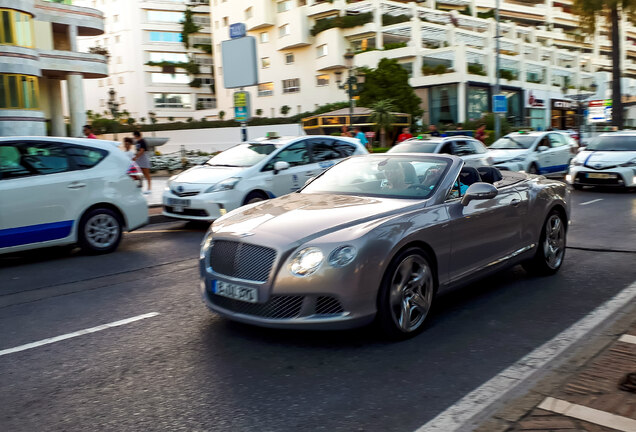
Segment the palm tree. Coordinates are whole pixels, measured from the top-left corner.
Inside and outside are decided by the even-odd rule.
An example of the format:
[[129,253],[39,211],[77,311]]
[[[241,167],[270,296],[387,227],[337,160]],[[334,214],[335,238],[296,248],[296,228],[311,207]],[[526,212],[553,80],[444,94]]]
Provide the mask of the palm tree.
[[392,127],[395,120],[393,113],[396,109],[392,99],[384,99],[378,101],[371,105],[372,113],[370,117],[370,121],[375,124],[374,127],[375,131],[380,131],[380,146],[385,148],[386,130]]
[[620,13],[631,18],[636,11],[636,0],[574,0],[572,12],[579,15],[582,28],[588,34],[593,35],[597,25],[597,19],[602,18],[611,25],[612,56],[612,124],[620,129],[623,127],[623,111],[621,81],[620,48],[621,39],[620,36]]

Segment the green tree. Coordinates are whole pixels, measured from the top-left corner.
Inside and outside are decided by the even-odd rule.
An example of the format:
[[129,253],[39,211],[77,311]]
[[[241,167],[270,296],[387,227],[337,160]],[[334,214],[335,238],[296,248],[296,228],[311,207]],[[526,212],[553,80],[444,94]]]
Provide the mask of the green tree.
[[359,94],[360,98],[359,103],[360,106],[370,107],[377,102],[389,99],[393,99],[393,104],[398,112],[408,113],[412,115],[412,121],[420,117],[423,111],[420,107],[421,100],[415,93],[413,89],[409,84],[408,72],[398,64],[397,60],[384,58],[379,63],[377,69],[363,69],[365,75],[365,79],[363,87]]
[[586,34],[593,35],[600,20],[603,19],[611,28],[612,54],[611,52],[612,72],[612,124],[620,129],[623,127],[623,111],[621,81],[620,46],[621,40],[620,35],[621,11],[631,22],[636,14],[636,0],[574,0],[572,9],[572,13],[579,15],[581,27]]
[[184,13],[184,19],[185,20],[181,21],[182,27],[182,31],[181,33],[182,37],[182,41],[186,49],[190,48],[189,36],[200,31],[201,27],[196,24],[193,19],[193,13],[190,7],[187,7]]
[[219,111],[218,115],[220,120],[223,120],[225,116],[226,112],[222,110],[220,111]]
[[395,120],[395,116],[392,114],[397,110],[392,99],[383,99],[385,100],[380,100],[371,105],[372,113],[369,120],[374,123],[375,132],[380,131],[380,147],[386,147],[386,130],[391,128]]
[[255,112],[256,116],[261,116],[263,112],[263,110],[259,108],[260,109],[256,109]]
[[292,109],[289,106],[285,105],[283,105],[280,109],[281,114],[283,114],[283,116],[286,116],[289,112]]

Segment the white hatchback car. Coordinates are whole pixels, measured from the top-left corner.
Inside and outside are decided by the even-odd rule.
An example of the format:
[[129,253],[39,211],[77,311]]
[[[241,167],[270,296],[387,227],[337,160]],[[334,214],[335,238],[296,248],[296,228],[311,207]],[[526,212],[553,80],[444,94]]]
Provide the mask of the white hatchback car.
[[41,247],[56,246],[76,243],[89,253],[107,253],[115,250],[120,242],[124,230],[130,231],[146,224],[148,220],[147,203],[133,180],[127,173],[131,160],[119,149],[116,142],[88,139],[40,137],[0,137],[0,253],[14,252]]
[[583,148],[571,162],[570,168],[565,180],[576,189],[580,189],[584,186],[595,186],[636,187],[636,131],[628,131],[603,134],[593,139],[587,147]]
[[494,166],[501,170],[522,171],[533,174],[551,175],[556,174],[566,174],[570,161],[574,156],[578,147],[575,141],[566,132],[550,131],[543,132],[517,132],[508,134],[494,142],[490,147],[490,156],[494,161]]
[[461,157],[464,161],[466,166],[478,167],[487,166],[491,166],[493,162],[489,156],[489,150],[479,141],[469,136],[457,135],[458,136],[445,137],[413,138],[402,142],[392,147],[387,153],[442,153],[454,155]]
[[171,178],[168,182],[163,195],[163,214],[170,217],[191,220],[212,221],[232,210],[246,204],[287,194],[298,190],[311,178],[348,156],[368,153],[359,140],[354,138],[312,135],[299,137],[262,138],[237,145],[213,157],[203,165],[193,167]]

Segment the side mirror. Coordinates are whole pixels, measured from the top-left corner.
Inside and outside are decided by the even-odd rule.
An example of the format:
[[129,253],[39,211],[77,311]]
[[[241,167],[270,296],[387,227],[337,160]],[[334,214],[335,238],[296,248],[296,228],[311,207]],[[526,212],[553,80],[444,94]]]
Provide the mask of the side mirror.
[[488,183],[482,182],[478,182],[469,186],[465,194],[462,198],[461,202],[463,206],[467,206],[472,200],[484,200],[491,199],[497,196],[498,192],[497,188],[493,185]]
[[541,145],[537,148],[538,153],[539,152],[543,152],[549,149],[547,146]]
[[288,169],[290,166],[291,165],[287,162],[285,161],[276,161],[274,165],[274,174],[276,174],[281,171],[284,170]]

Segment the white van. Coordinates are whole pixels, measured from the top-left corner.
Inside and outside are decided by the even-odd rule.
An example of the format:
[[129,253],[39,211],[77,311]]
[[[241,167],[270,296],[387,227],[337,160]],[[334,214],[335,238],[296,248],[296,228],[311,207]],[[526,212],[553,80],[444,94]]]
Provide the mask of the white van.
[[163,214],[170,217],[191,220],[211,221],[234,209],[246,204],[284,195],[300,189],[308,179],[315,176],[342,159],[352,155],[368,153],[364,146],[355,138],[310,135],[299,137],[285,137],[263,138],[239,144],[213,157],[203,165],[191,168],[171,178],[168,182],[163,194]]

